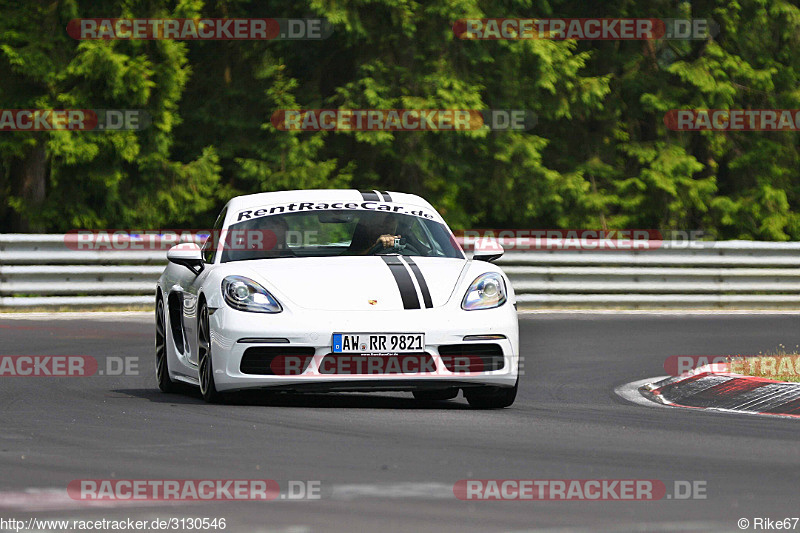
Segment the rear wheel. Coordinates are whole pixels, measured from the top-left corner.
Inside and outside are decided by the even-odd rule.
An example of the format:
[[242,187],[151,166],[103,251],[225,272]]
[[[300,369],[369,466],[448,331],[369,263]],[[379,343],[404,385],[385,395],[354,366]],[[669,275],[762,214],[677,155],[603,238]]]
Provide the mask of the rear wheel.
[[156,335],[155,333],[155,367],[158,386],[161,391],[167,393],[175,392],[177,388],[175,383],[170,379],[168,366],[166,338],[165,307],[163,300],[159,295],[156,305],[155,316]]
[[198,340],[199,378],[201,394],[206,401],[210,403],[221,403],[223,399],[223,395],[216,390],[214,378],[212,357],[211,350],[211,336],[210,332],[208,308],[204,301],[200,307],[198,321]]
[[487,386],[464,389],[464,394],[470,406],[476,409],[495,409],[508,407],[513,404],[518,390],[518,377],[517,381],[513,387],[507,387]]
[[421,401],[443,401],[453,399],[458,395],[459,388],[447,388],[449,389],[433,390],[413,391],[414,398]]

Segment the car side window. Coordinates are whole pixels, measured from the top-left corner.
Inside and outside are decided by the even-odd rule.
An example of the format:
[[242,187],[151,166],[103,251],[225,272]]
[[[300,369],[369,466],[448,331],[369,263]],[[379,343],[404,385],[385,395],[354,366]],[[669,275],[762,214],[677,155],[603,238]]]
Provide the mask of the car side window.
[[221,231],[225,218],[227,210],[227,207],[222,210],[214,225],[211,233],[203,245],[202,250],[203,261],[208,264],[213,263],[215,254],[221,233]]

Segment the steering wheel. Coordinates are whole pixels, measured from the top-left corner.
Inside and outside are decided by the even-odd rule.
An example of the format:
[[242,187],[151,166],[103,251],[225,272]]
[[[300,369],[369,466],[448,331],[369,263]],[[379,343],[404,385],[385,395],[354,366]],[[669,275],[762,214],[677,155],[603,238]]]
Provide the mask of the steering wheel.
[[414,244],[409,243],[405,237],[401,237],[398,243],[392,246],[384,248],[378,248],[381,246],[379,242],[368,252],[373,255],[383,255],[396,253],[402,255],[422,255]]
[[405,242],[405,238],[401,238],[398,239],[396,238],[393,245],[388,247],[384,247],[380,242],[375,243],[372,248],[371,247],[367,255],[382,255],[390,253],[398,253],[402,251],[406,246]]

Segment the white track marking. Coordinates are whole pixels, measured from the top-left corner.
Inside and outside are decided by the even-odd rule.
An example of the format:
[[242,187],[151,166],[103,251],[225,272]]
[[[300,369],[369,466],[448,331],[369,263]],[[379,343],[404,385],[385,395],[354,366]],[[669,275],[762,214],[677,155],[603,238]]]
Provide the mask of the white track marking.
[[615,393],[622,398],[630,402],[647,407],[655,407],[670,408],[671,406],[655,402],[648,399],[641,394],[638,389],[641,387],[650,383],[655,383],[671,376],[661,376],[659,377],[649,378],[628,383],[619,386],[614,389]]
[[0,509],[28,512],[34,512],[64,510],[78,510],[90,508],[115,508],[134,507],[167,506],[181,505],[195,502],[179,501],[103,500],[75,500],[69,497],[66,488],[30,488],[17,491],[0,491]]
[[[95,508],[116,508],[162,506],[177,506],[195,503],[206,503],[194,501],[93,500],[73,500],[64,488],[29,488],[15,491],[0,491],[0,510],[6,511],[31,512],[77,510]],[[347,501],[366,499],[455,499],[453,484],[434,482],[404,482],[400,483],[376,484],[334,484],[329,497],[334,500]]]
[[337,484],[332,487],[332,499],[346,501],[369,498],[390,499],[455,499],[453,491],[453,484],[448,484],[436,482],[407,482],[405,483],[373,484]]

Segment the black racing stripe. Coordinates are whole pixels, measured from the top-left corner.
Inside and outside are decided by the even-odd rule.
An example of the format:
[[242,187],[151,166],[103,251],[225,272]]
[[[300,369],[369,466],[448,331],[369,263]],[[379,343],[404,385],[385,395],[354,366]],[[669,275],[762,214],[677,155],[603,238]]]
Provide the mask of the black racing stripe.
[[425,279],[418,265],[414,262],[412,258],[407,256],[403,258],[409,265],[415,276],[420,288],[426,308],[431,308],[433,307],[431,295]]
[[386,191],[378,191],[383,197],[384,201],[388,202],[392,202],[392,200],[390,194]]
[[384,261],[388,266],[394,277],[398,287],[403,303],[405,309],[421,309],[417,293],[410,275],[405,265],[395,256],[381,256]]
[[362,195],[363,200],[366,201],[379,201],[382,199],[373,191],[360,191]]

